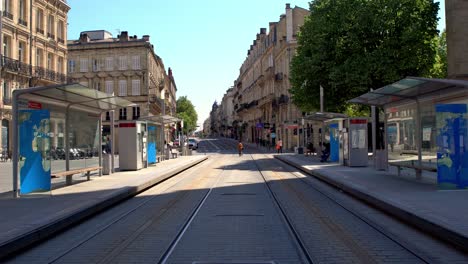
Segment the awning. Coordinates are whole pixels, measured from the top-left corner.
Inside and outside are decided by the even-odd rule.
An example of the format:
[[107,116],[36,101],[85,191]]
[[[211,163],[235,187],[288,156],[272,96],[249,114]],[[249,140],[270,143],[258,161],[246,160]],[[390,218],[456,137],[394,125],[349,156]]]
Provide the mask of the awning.
[[353,99],[349,100],[349,102],[354,103],[381,107],[385,105],[405,100],[416,100],[416,99],[431,95],[436,95],[450,92],[462,89],[466,89],[468,86],[468,81],[447,79],[437,79],[414,77],[408,77],[401,80],[373,91],[367,93]]
[[152,116],[140,117],[139,120],[148,121],[150,121],[160,125],[162,124],[166,124],[175,123],[182,121],[182,119],[177,118],[173,116],[167,115],[158,115],[156,116]]
[[324,121],[333,119],[338,118],[347,118],[348,116],[344,114],[340,113],[328,112],[315,112],[304,117],[305,120],[317,121],[324,122]]
[[98,113],[136,105],[134,103],[125,99],[104,93],[97,90],[88,88],[79,84],[71,84],[65,85],[59,85],[27,88],[14,90],[13,93],[18,98],[20,105],[22,100],[26,100],[35,103],[44,103],[66,107],[70,106],[70,107],[79,109],[83,111],[89,111]]

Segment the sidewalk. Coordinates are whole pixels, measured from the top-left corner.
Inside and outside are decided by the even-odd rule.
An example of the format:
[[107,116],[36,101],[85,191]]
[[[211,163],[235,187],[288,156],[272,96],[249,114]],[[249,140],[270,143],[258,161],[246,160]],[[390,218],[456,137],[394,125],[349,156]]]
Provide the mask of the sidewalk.
[[408,176],[397,177],[397,171],[377,171],[372,166],[366,167],[351,167],[341,166],[336,163],[320,163],[318,157],[291,154],[275,155],[275,157],[348,193],[373,205],[378,208],[435,236],[456,245],[464,251],[468,251],[468,190],[438,190],[436,183],[436,173],[429,173],[423,174],[422,180],[418,180],[414,177]]
[[198,156],[182,156],[176,159],[170,159],[151,167],[137,171],[119,172],[109,175],[93,177],[88,181],[58,189],[52,190],[50,194],[45,194],[38,197],[29,197],[0,199],[0,259],[13,252],[39,241],[76,223],[83,219],[138,193],[147,188],[207,159],[206,156],[196,155]]

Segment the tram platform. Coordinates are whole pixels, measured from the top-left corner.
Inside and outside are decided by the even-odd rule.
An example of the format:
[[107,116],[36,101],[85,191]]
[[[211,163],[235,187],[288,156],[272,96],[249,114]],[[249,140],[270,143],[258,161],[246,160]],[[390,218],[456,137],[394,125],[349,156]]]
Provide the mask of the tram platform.
[[183,156],[176,159],[167,160],[142,170],[118,172],[100,177],[96,176],[87,181],[61,188],[53,189],[50,193],[32,196],[23,196],[19,198],[7,197],[1,197],[0,202],[0,259],[14,252],[30,245],[44,238],[52,235],[80,221],[140,192],[145,189],[201,162],[207,159],[207,156],[197,155],[195,156]]
[[468,207],[466,203],[468,199],[468,190],[439,190],[437,184],[437,173],[424,171],[420,179],[411,174],[411,170],[398,176],[397,168],[392,168],[388,171],[378,171],[372,167],[372,162],[366,167],[352,167],[342,166],[336,163],[321,163],[318,157],[286,153],[274,156],[304,172],[332,185],[339,189],[380,209],[432,235],[449,242],[468,252]]

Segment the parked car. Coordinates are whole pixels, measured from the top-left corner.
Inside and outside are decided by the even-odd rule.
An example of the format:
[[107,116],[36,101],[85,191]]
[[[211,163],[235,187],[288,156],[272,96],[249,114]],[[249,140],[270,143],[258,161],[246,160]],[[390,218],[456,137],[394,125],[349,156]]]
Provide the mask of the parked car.
[[188,141],[188,145],[190,149],[194,150],[198,149],[198,141],[194,138],[189,138]]

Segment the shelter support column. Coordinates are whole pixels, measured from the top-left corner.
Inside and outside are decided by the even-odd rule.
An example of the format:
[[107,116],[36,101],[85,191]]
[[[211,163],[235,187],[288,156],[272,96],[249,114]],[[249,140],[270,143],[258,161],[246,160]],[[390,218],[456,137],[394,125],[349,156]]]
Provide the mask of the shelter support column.
[[114,173],[115,171],[115,140],[114,119],[114,110],[110,111],[110,121],[111,145],[111,173]]
[[[103,113],[99,114],[98,124],[99,130],[98,128],[99,140],[99,148],[98,152],[99,160],[99,167],[102,167],[102,114]],[[100,168],[99,171],[99,176],[102,176],[102,168]]]
[[[69,166],[70,159],[70,155],[69,157],[70,151],[70,139],[69,135],[70,131],[70,123],[69,116],[70,112],[69,111],[70,105],[66,107],[65,122],[65,161],[66,171],[69,171],[70,169],[70,164]],[[66,175],[66,185],[71,185],[72,183],[72,175],[68,175],[67,177]]]
[[[416,99],[417,110],[416,111],[416,131],[417,139],[416,137],[418,156],[418,166],[421,167],[422,165],[422,137],[421,118],[421,109],[419,100]],[[421,174],[421,170],[416,170],[416,177],[417,179],[421,179],[422,175]]]
[[19,197],[18,184],[18,152],[19,148],[18,131],[18,108],[17,95],[13,95],[12,104],[12,146],[13,153],[12,151],[13,158],[12,156],[13,170],[13,195],[14,199]]

